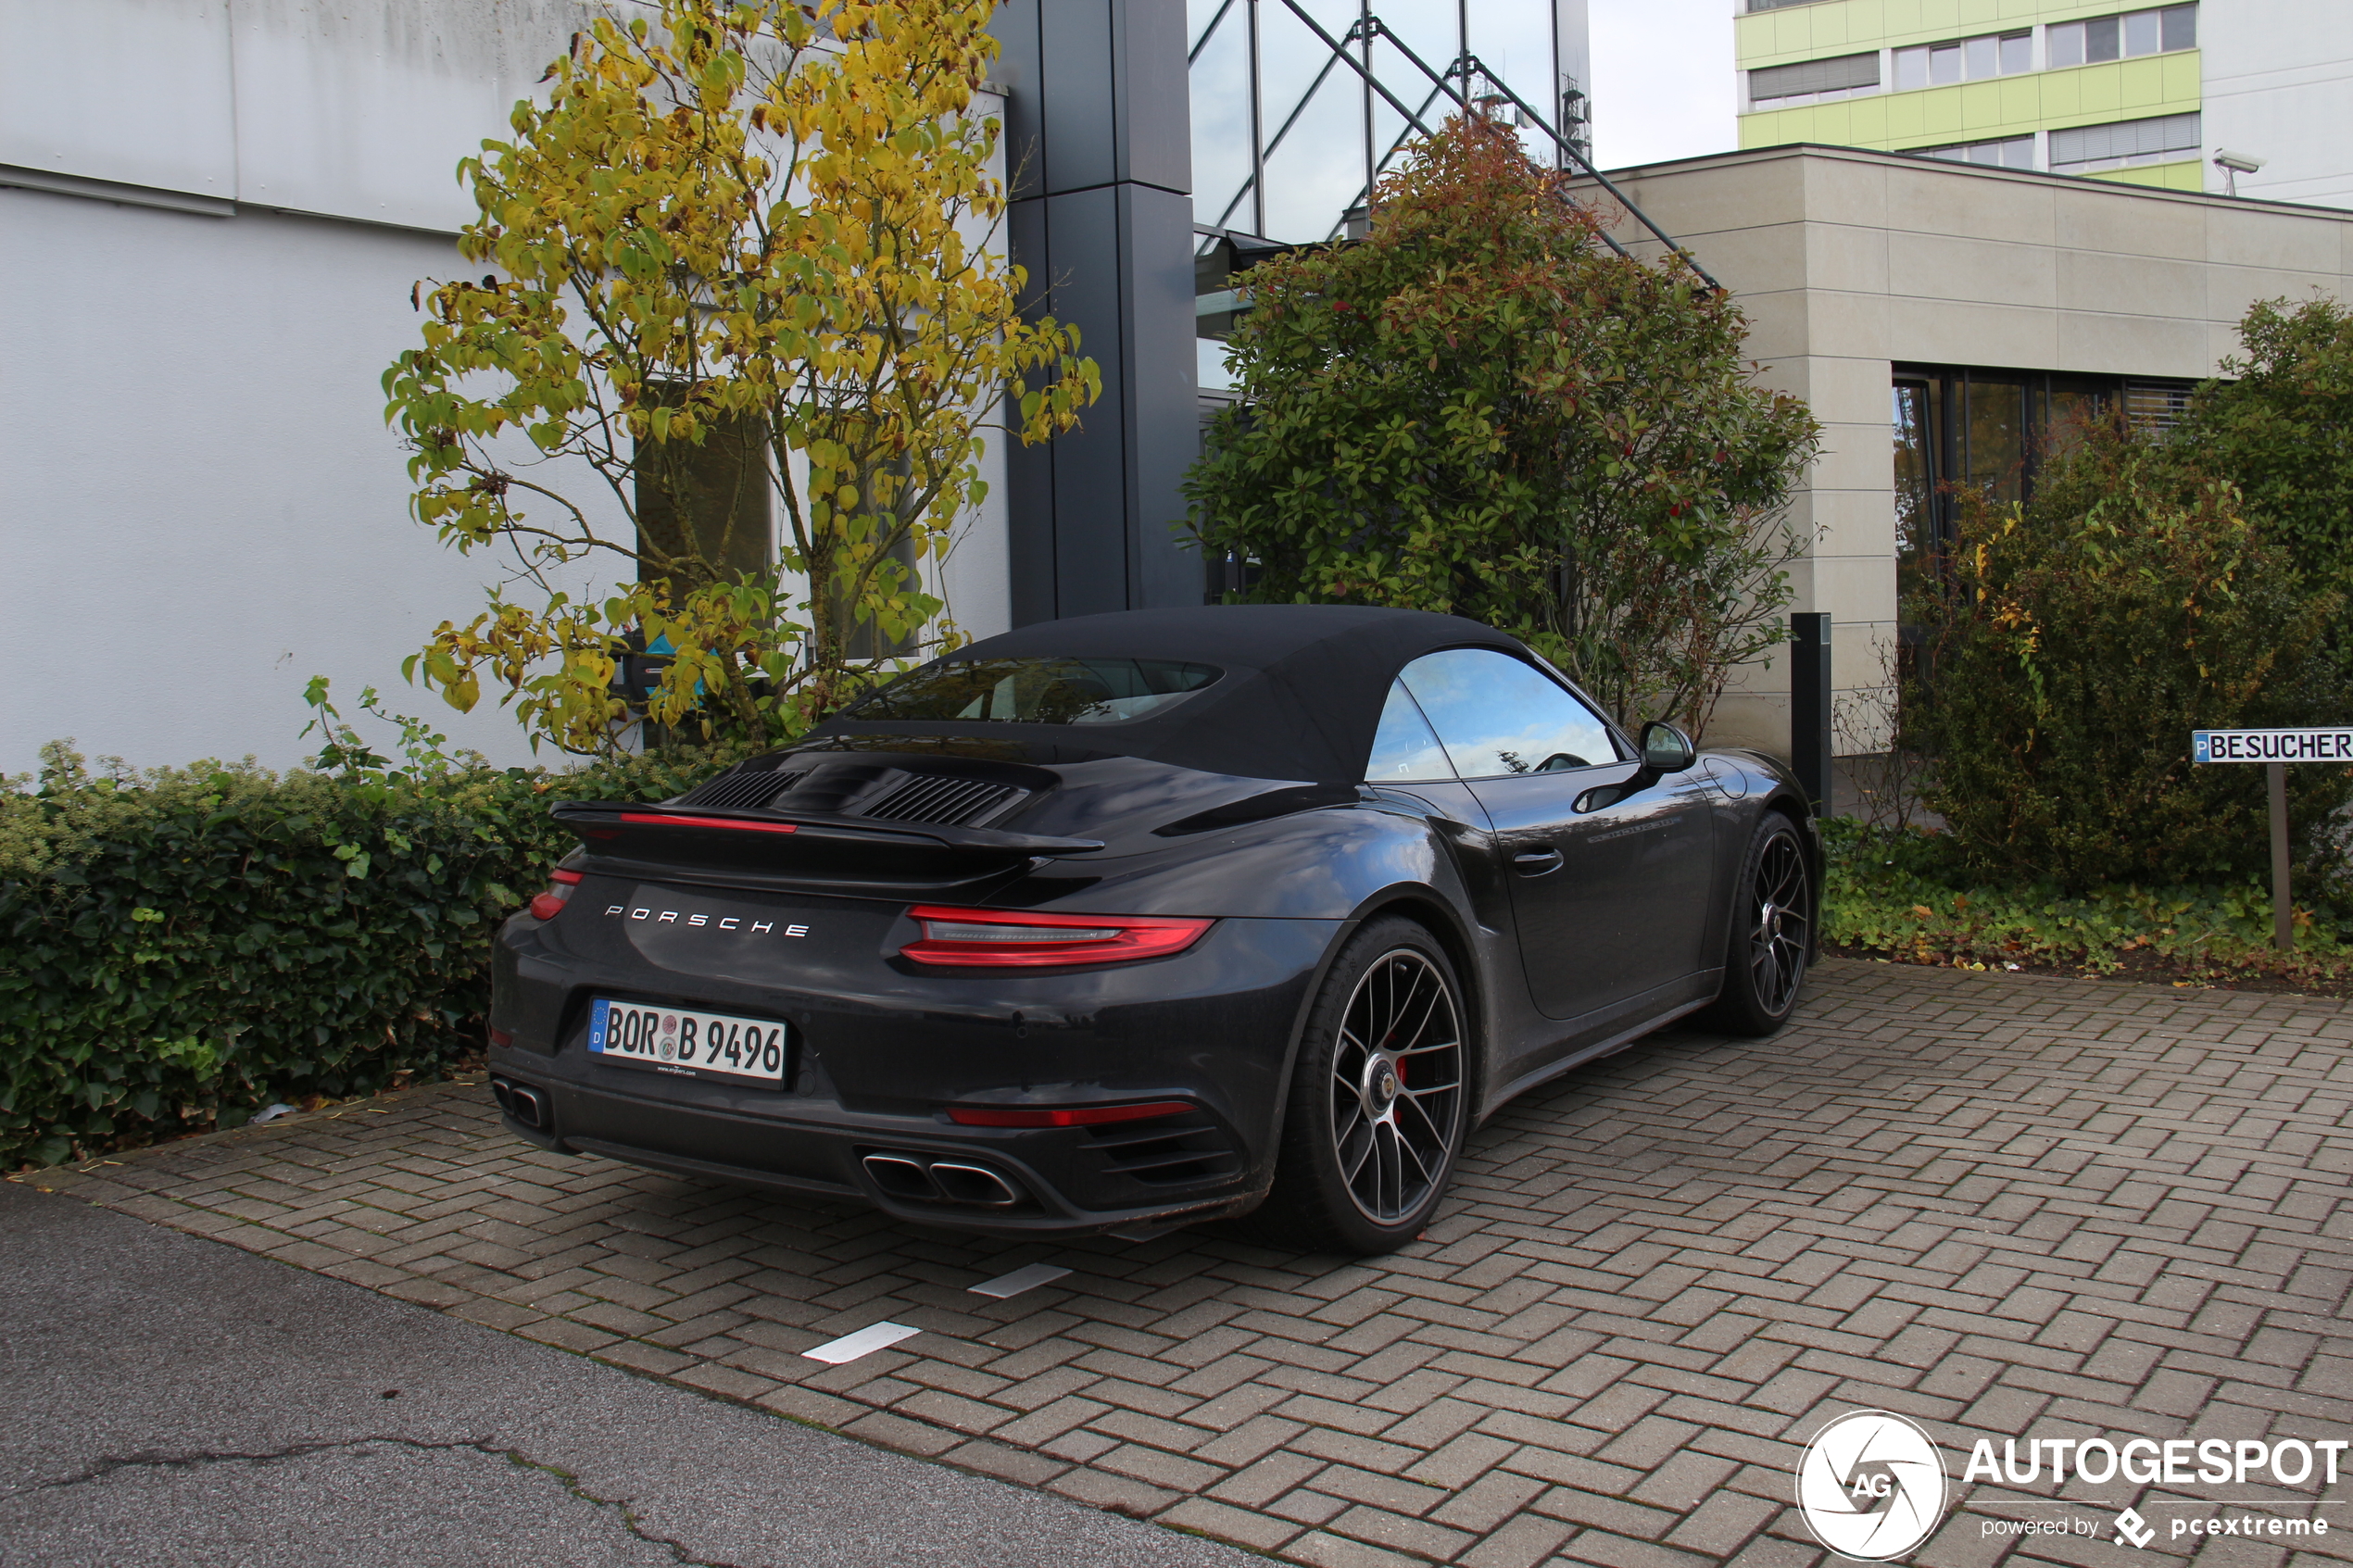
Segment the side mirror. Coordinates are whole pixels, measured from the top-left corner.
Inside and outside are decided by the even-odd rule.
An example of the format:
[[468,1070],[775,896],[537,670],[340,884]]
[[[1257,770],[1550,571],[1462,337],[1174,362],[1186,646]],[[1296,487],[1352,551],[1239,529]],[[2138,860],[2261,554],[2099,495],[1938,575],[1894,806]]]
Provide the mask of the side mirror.
[[1648,771],[1661,774],[1679,773],[1691,768],[1696,760],[1696,749],[1691,739],[1676,727],[1662,721],[1654,721],[1644,725],[1640,737],[1642,765]]

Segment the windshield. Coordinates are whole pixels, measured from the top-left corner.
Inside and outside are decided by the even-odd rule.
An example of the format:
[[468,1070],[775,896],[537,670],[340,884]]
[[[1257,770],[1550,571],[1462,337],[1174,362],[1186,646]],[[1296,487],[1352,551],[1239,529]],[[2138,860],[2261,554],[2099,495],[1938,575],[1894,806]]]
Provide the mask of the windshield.
[[1099,658],[1025,658],[945,662],[910,673],[871,696],[842,716],[860,721],[969,721],[1052,724],[1117,723],[1159,713],[1217,680],[1223,671],[1209,665],[1166,660]]

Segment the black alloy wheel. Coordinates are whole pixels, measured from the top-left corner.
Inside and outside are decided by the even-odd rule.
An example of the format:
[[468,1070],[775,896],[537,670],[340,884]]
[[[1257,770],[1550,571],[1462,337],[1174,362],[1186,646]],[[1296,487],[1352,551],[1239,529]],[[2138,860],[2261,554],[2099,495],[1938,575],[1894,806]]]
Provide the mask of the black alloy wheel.
[[1796,825],[1777,811],[1763,816],[1743,861],[1729,943],[1722,993],[1706,1016],[1709,1022],[1730,1033],[1755,1036],[1772,1035],[1786,1023],[1797,1001],[1812,948],[1814,910],[1809,859]]
[[1448,956],[1423,927],[1400,917],[1375,920],[1357,935],[1328,972],[1299,1052],[1274,1190],[1252,1226],[1268,1238],[1302,1248],[1367,1254],[1392,1250],[1416,1238],[1442,1197],[1465,1136],[1468,1113],[1466,1013]]

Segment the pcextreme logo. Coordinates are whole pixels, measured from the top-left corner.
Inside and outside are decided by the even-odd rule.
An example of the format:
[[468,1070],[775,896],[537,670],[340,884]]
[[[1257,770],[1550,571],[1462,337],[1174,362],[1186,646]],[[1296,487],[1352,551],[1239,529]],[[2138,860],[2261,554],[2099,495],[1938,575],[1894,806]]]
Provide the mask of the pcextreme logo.
[[1839,1555],[1862,1562],[1886,1562],[1905,1555],[1927,1538],[1941,1520],[1946,1504],[1945,1477],[1939,1449],[1924,1430],[1905,1417],[1886,1411],[1867,1409],[1838,1417],[1818,1431],[1799,1462],[1795,1496],[1803,1518],[1819,1541]]

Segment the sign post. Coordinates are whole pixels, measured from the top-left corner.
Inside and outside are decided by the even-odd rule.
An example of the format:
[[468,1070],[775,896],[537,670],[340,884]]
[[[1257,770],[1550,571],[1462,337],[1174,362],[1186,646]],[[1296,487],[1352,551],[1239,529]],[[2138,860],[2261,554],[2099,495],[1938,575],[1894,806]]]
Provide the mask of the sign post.
[[2284,951],[2293,947],[2293,933],[2285,767],[2291,760],[2353,764],[2353,728],[2195,731],[2192,734],[2193,763],[2260,762],[2267,766],[2275,947]]
[[2273,897],[2274,946],[2284,952],[2293,946],[2292,908],[2289,891],[2290,866],[2284,762],[2272,761],[2266,764],[2268,788]]

